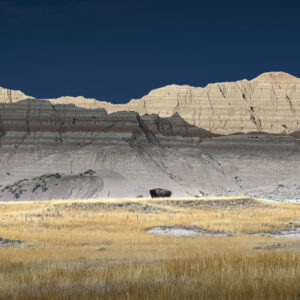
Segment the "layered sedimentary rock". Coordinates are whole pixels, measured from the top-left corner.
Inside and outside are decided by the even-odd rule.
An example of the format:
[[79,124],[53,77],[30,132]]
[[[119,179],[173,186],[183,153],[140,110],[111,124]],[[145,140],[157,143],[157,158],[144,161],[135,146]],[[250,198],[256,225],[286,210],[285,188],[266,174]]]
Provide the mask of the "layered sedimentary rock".
[[29,98],[33,98],[33,97],[25,95],[24,93],[18,90],[5,89],[5,88],[0,87],[0,102],[5,103],[12,103]]
[[[174,196],[216,194],[248,194],[264,198],[277,197],[281,199],[300,199],[300,130],[298,126],[300,98],[299,79],[284,73],[266,73],[250,81],[244,80],[233,83],[211,84],[204,88],[172,85],[152,91],[146,96],[123,105],[116,105],[91,99],[66,97],[48,100],[37,100],[18,91],[0,89],[0,201],[10,200],[110,197],[134,197],[138,195],[147,196],[150,188],[160,187],[171,189]],[[58,172],[62,177],[53,176],[46,180],[41,174]],[[84,173],[88,169],[94,170],[96,174]]]
[[[108,113],[120,111],[137,111],[140,115],[149,114],[156,114],[162,117],[170,117],[176,112],[188,123],[217,134],[229,134],[243,132],[261,131],[271,133],[289,133],[300,129],[300,79],[282,72],[265,73],[250,81],[246,80],[210,84],[203,88],[198,87],[171,85],[153,90],[147,95],[139,99],[133,99],[126,104],[116,105],[82,97],[62,97],[55,99],[46,99],[53,104],[74,104],[79,107],[92,109],[99,108],[104,108]],[[0,94],[0,102],[14,102],[27,98],[21,92],[1,89]]]
[[[121,112],[109,114],[103,109],[88,109],[77,107],[73,104],[55,105],[47,101],[31,99],[12,103],[0,103],[0,184],[4,186],[25,178],[29,180],[44,173],[59,172],[68,178],[63,178],[71,188],[66,194],[66,187],[55,187],[51,190],[47,185],[47,192],[37,194],[34,187],[29,188],[35,192],[26,191],[21,197],[32,199],[52,198],[104,196],[134,196],[141,192],[146,193],[149,186],[163,184],[174,186],[174,180],[184,159],[199,155],[197,145],[203,141],[216,135],[185,122],[180,116],[176,114],[170,118],[161,118],[156,115],[147,115],[141,116],[135,112]],[[96,170],[97,181],[78,176],[88,169]],[[0,197],[11,200],[15,195],[11,193],[9,189],[4,189]],[[91,187],[83,194],[80,182],[84,181],[86,186],[89,179]],[[102,194],[95,187],[95,182],[104,182]],[[183,186],[188,183],[188,177],[182,182]],[[174,188],[179,192],[181,188],[179,184]],[[183,158],[179,153],[185,153]],[[173,164],[176,170],[172,171]],[[56,184],[64,182],[60,180]]]
[[[227,134],[239,132],[264,131],[270,133],[282,133],[294,131],[299,129],[300,113],[300,79],[295,78],[286,74],[276,73],[264,74],[251,81],[244,80],[232,83],[224,83],[210,84],[204,88],[195,88],[187,86],[168,86],[151,92],[140,100],[130,102],[131,107],[141,113],[157,113],[162,116],[168,116],[176,111],[189,123],[206,129],[214,133]],[[134,108],[134,105],[138,106],[138,110]]]
[[[260,133],[220,136],[190,124],[184,120],[176,113],[167,119],[154,114],[140,115],[136,112],[125,111],[108,114],[103,108],[89,109],[78,107],[73,104],[53,104],[47,101],[31,99],[10,103],[0,103],[0,184],[3,188],[0,192],[0,200],[51,199],[105,197],[134,197],[138,195],[147,196],[150,188],[161,187],[171,189],[175,196],[204,195],[214,193],[227,193],[242,194],[262,186],[269,186],[276,190],[279,184],[284,185],[292,184],[293,197],[297,197],[300,166],[300,140],[288,135],[279,135]],[[38,182],[35,178],[45,174],[57,172],[62,173],[62,178]],[[93,169],[96,173],[92,175],[82,175],[87,169]],[[26,184],[17,182],[26,178]]]
[[226,134],[241,132],[262,131],[270,133],[288,133],[300,129],[300,79],[282,72],[272,72],[270,73],[265,73],[252,80],[243,80],[235,82],[227,82],[210,84],[203,88],[199,87],[172,85],[153,90],[148,95],[136,100],[132,100],[128,103],[123,105],[116,105],[106,102],[99,102],[94,99],[64,97],[50,101],[54,103],[73,103],[78,106],[90,108],[102,107],[106,109],[108,113],[119,111],[135,111],[142,115],[145,114],[157,114],[162,117],[169,117],[177,112],[187,122],[215,133]]

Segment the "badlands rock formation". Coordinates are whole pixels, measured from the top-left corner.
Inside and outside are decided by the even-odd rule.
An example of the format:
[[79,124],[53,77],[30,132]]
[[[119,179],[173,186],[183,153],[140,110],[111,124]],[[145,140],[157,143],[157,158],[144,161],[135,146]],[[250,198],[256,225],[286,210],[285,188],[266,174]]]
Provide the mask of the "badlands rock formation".
[[[48,100],[37,100],[18,91],[0,90],[0,200],[55,199],[107,197],[134,197],[138,195],[149,196],[149,188],[162,187],[172,190],[174,196],[195,196],[218,194],[247,194],[263,198],[282,200],[300,198],[300,144],[298,128],[300,97],[300,80],[286,73],[266,73],[250,81],[245,80],[233,83],[211,84],[204,88],[174,85],[155,90],[139,100],[133,100],[123,105],[116,105],[91,99],[66,97]],[[60,173],[61,177],[41,177],[45,173]],[[95,169],[95,174],[83,174],[88,169]],[[221,134],[238,133],[233,135],[219,135]]]
[[[156,114],[162,117],[170,117],[177,112],[186,122],[214,133],[221,134],[243,133],[255,131],[273,133],[288,133],[300,130],[300,79],[283,72],[270,72],[261,75],[249,81],[244,79],[240,81],[208,84],[205,88],[198,87],[171,85],[156,89],[140,99],[133,99],[126,104],[116,105],[82,97],[62,97],[55,99],[45,99],[53,104],[74,104],[79,107],[92,109],[103,108],[109,113],[121,111],[137,111],[140,115],[149,114]],[[0,102],[13,102],[28,98],[22,92],[0,89]]]
[[7,89],[0,87],[0,102],[5,103],[12,103],[29,98],[34,98],[24,94],[24,93],[18,90],[13,90]]
[[[186,178],[181,182],[185,186],[194,174],[185,166],[186,171],[180,172],[181,166],[186,165],[185,158],[197,156],[201,154],[195,145],[215,135],[207,131],[188,124],[179,115],[175,115],[171,118],[161,118],[156,115],[148,115],[140,116],[135,112],[119,112],[108,115],[104,109],[84,109],[71,104],[55,105],[47,101],[29,99],[13,103],[0,103],[0,174],[2,189],[0,196],[3,200],[14,199],[17,193],[20,199],[39,199],[80,197],[135,196],[142,193],[147,196],[149,187],[164,184],[171,187],[179,193],[184,194],[181,184],[175,180],[179,173]],[[35,189],[34,177],[39,177],[45,173],[60,172],[63,176],[61,180],[49,180],[48,185],[57,184],[51,188],[40,183],[40,188]],[[17,181],[27,179],[25,183],[26,187],[26,192],[16,193],[15,189],[19,184],[13,184]],[[97,171],[93,176],[79,176],[89,169]],[[8,185],[15,185],[13,189],[4,188]],[[201,180],[201,176],[195,176],[196,181]],[[201,166],[201,161],[194,164]],[[100,190],[94,187],[101,186]],[[181,158],[181,153],[185,153]]]
[[272,72],[270,73],[265,73],[252,80],[243,80],[235,82],[227,82],[210,84],[203,88],[199,87],[172,85],[153,90],[148,95],[136,100],[132,100],[128,103],[123,105],[115,105],[105,102],[99,102],[93,99],[63,97],[56,100],[51,100],[52,103],[74,103],[78,106],[89,108],[101,107],[106,109],[108,113],[119,111],[137,111],[140,115],[147,114],[157,114],[162,117],[170,117],[176,112],[186,121],[191,124],[218,134],[230,134],[240,132],[264,131],[270,133],[289,133],[300,129],[300,79],[283,72]]

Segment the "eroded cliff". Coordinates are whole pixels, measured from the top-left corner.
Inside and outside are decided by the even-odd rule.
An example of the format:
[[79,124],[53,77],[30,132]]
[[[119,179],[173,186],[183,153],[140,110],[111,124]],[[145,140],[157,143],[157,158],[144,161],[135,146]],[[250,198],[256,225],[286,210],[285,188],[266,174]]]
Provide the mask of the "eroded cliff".
[[[299,193],[298,185],[300,166],[300,141],[291,136],[259,133],[220,136],[188,123],[177,113],[170,117],[163,118],[155,114],[140,115],[136,112],[125,111],[108,114],[103,108],[89,109],[78,107],[73,104],[55,104],[43,100],[30,99],[11,103],[0,103],[0,186],[0,200],[55,199],[109,197],[134,197],[138,195],[147,196],[150,188],[163,186],[172,190],[175,196],[191,195],[256,193],[258,187],[268,188],[277,193],[279,185],[288,186],[290,198],[297,198]],[[58,172],[62,177],[58,179],[54,177],[42,177],[43,174],[54,174]],[[95,174],[83,175],[89,169],[95,170]]]
[[[284,73],[266,73],[250,81],[244,80],[232,83],[211,84],[204,88],[172,85],[152,91],[146,96],[123,105],[116,105],[91,99],[66,97],[47,100],[37,100],[18,91],[0,89],[0,200],[55,199],[108,197],[134,197],[138,195],[147,196],[150,188],[161,187],[172,189],[174,196],[192,195],[196,196],[216,194],[247,194],[263,198],[300,199],[300,163],[299,116],[300,94],[299,79]],[[84,175],[90,168],[96,173]],[[58,172],[62,177],[53,176]]]
[[[250,81],[246,80],[210,84],[203,88],[198,87],[171,85],[156,89],[140,99],[134,99],[125,104],[120,105],[79,97],[62,97],[55,99],[45,99],[53,104],[73,104],[79,107],[92,109],[99,108],[104,108],[108,113],[120,111],[137,111],[140,115],[149,114],[156,114],[162,117],[169,117],[177,113],[188,123],[218,134],[229,134],[241,132],[263,131],[270,133],[289,133],[300,129],[300,79],[283,72],[265,73]],[[0,93],[0,102],[15,102],[26,98],[27,96],[18,91],[13,91],[2,89]]]

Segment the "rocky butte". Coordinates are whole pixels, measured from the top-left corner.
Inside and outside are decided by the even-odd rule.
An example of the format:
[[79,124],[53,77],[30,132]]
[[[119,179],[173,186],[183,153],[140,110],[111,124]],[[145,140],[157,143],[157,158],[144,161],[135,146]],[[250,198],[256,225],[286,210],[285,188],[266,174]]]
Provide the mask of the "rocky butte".
[[[174,195],[248,194],[262,198],[281,200],[300,200],[300,150],[299,129],[300,113],[300,79],[283,72],[270,72],[261,75],[252,80],[209,84],[205,87],[171,85],[154,90],[140,99],[133,99],[126,104],[118,105],[81,97],[63,97],[55,99],[36,99],[17,91],[0,88],[0,186],[0,200],[54,199],[108,197],[134,197],[138,195],[148,196],[149,188],[162,186],[172,190]],[[96,171],[84,174],[89,169]]]

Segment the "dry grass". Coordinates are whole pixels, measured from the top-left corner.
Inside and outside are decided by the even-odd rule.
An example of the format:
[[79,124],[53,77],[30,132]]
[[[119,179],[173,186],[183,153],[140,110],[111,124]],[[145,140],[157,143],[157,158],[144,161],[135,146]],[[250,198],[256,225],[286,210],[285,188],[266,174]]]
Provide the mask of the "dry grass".
[[[255,201],[245,197],[230,197],[232,198],[180,199],[165,200],[133,199],[105,200],[0,203],[0,237],[12,239],[20,239],[25,242],[20,246],[0,248],[0,298],[17,299],[153,299],[294,299],[300,298],[300,253],[298,249],[253,250],[253,246],[263,246],[278,242],[289,244],[297,242],[292,240],[280,240],[261,235],[247,235],[247,233],[263,233],[274,232],[300,225],[300,206],[295,204],[274,204]],[[198,236],[193,238],[189,237],[155,236],[148,233],[144,229],[154,226],[175,224],[185,226],[197,226],[211,232],[224,232],[233,234],[228,237]]]

